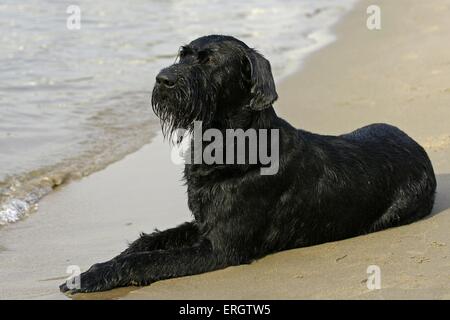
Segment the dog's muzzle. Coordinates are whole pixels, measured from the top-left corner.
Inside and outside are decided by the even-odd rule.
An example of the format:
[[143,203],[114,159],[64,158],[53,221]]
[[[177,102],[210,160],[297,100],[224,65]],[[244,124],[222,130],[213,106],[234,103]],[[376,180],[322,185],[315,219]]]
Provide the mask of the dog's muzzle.
[[177,74],[167,68],[161,71],[156,77],[156,86],[169,89],[175,87],[177,80]]

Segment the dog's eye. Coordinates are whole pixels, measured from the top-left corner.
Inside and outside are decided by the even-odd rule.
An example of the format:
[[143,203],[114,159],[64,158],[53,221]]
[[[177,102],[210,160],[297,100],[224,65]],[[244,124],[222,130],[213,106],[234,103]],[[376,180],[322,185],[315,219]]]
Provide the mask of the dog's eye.
[[207,50],[203,50],[198,52],[198,61],[201,63],[208,63],[210,60],[210,56],[211,52]]

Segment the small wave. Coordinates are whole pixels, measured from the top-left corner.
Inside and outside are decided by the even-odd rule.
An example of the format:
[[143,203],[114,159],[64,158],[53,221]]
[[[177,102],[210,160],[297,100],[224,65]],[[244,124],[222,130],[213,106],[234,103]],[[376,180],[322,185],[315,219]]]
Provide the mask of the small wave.
[[43,189],[36,192],[31,193],[25,197],[25,199],[14,198],[10,199],[2,204],[0,208],[0,226],[10,223],[16,222],[22,219],[31,213],[37,210],[38,206],[38,201],[45,195],[50,192]]
[[45,176],[33,179],[31,176],[37,173],[30,173],[21,177],[11,177],[2,182],[3,187],[0,190],[0,226],[16,222],[24,218],[33,212],[37,210],[39,200],[53,190],[54,187],[63,183],[67,179],[61,179],[61,177],[51,179]]
[[26,213],[30,212],[30,204],[22,200],[18,199],[12,199],[7,203],[3,204],[0,210],[0,225],[4,225],[4,224],[18,221],[26,215]]
[[121,113],[115,114],[112,109],[108,112],[103,111],[89,119],[88,124],[98,129],[96,139],[90,139],[80,142],[83,152],[75,156],[67,158],[55,164],[20,174],[4,177],[0,182],[0,226],[16,222],[26,217],[31,213],[37,210],[39,200],[56,188],[100,170],[130,154],[149,142],[156,133],[159,124],[156,120],[146,119],[132,121],[126,124],[120,124]]

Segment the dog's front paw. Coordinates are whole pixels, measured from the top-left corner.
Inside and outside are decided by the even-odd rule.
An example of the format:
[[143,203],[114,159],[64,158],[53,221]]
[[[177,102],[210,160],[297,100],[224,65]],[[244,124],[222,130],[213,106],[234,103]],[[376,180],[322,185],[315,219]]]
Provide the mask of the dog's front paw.
[[79,293],[84,293],[109,290],[120,285],[120,279],[115,261],[107,261],[109,262],[99,263],[94,265],[88,270],[80,274],[78,279],[73,279],[76,281],[68,281],[60,285],[60,291],[64,293],[70,294]]

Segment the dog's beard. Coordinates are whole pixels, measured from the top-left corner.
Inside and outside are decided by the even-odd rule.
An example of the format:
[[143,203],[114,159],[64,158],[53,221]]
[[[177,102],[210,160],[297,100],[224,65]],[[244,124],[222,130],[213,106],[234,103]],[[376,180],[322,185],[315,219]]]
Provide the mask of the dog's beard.
[[178,129],[182,129],[191,132],[194,127],[194,121],[202,121],[202,125],[207,126],[211,123],[215,113],[214,94],[207,94],[205,89],[193,90],[187,88],[199,88],[198,84],[195,86],[189,84],[181,79],[175,88],[168,90],[161,90],[156,87],[153,90],[151,102],[152,106],[154,112],[160,120],[162,131],[165,138],[171,139]]

